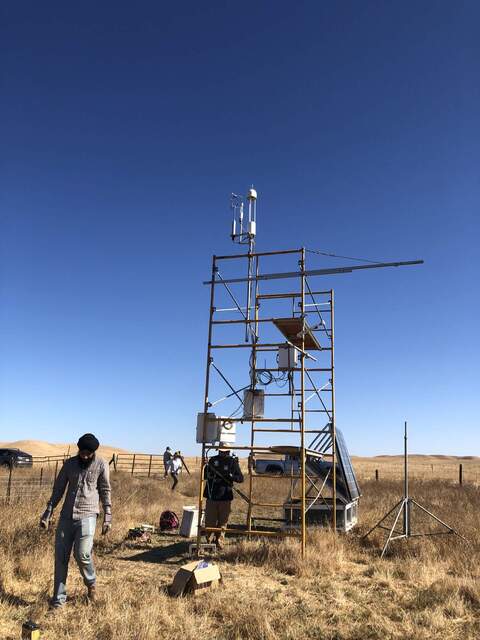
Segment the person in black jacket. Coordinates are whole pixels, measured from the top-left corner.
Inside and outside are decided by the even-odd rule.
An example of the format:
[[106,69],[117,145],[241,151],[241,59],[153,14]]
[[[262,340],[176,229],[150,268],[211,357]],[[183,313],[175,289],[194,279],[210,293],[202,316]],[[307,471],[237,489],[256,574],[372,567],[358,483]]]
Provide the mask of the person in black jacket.
[[170,446],[167,446],[165,451],[163,455],[164,473],[164,478],[167,478],[168,476],[169,469],[170,465],[170,461],[171,461],[173,457]]
[[221,450],[218,454],[210,459],[204,469],[204,491],[203,495],[206,499],[205,522],[206,527],[222,528],[222,531],[207,535],[208,542],[214,539],[218,549],[223,548],[225,532],[231,510],[231,503],[233,499],[233,492],[232,487],[234,482],[241,483],[244,479],[239,464],[238,458],[232,456],[228,450]]

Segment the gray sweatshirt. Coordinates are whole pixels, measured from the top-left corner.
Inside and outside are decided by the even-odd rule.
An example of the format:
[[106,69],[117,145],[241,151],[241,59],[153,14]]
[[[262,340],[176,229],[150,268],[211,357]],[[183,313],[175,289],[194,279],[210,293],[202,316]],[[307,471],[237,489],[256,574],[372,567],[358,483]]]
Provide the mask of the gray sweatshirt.
[[99,499],[101,500],[104,512],[111,512],[111,490],[109,478],[109,468],[107,463],[101,458],[94,457],[89,466],[84,468],[80,465],[78,455],[65,461],[55,483],[48,505],[55,509],[67,489],[65,500],[61,512],[61,517],[76,520],[99,514]]

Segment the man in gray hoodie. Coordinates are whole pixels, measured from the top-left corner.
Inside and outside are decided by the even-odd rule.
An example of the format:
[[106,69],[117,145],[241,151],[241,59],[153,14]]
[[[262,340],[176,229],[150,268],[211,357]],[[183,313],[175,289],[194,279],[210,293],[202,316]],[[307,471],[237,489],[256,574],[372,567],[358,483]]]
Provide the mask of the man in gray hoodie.
[[108,464],[101,458],[97,457],[95,453],[99,446],[99,442],[93,434],[85,434],[78,441],[78,454],[65,462],[55,482],[51,497],[47,504],[47,508],[40,520],[40,527],[47,529],[54,510],[67,490],[56,531],[55,544],[55,565],[54,592],[51,604],[54,608],[64,606],[67,598],[66,585],[70,555],[73,547],[75,558],[87,589],[88,598],[94,602],[96,593],[95,588],[96,574],[92,556],[92,551],[97,517],[99,513],[99,499],[102,503],[104,516],[102,530],[104,536],[111,528],[112,517],[111,512],[111,493]]

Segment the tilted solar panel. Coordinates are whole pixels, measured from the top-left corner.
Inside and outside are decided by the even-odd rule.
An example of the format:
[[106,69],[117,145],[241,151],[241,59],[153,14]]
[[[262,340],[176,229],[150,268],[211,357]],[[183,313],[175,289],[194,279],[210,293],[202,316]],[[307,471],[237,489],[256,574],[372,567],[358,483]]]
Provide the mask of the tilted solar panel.
[[361,494],[359,486],[355,474],[347,447],[341,430],[337,428],[336,433],[337,456],[350,494],[351,499],[359,498]]
[[[350,501],[361,496],[360,490],[351,461],[344,437],[340,429],[336,428],[337,469],[341,472],[342,479],[337,476],[337,490],[343,487],[342,492],[348,491]],[[309,448],[325,454],[331,451],[332,441],[329,429],[329,424],[322,433],[318,434],[310,444]]]

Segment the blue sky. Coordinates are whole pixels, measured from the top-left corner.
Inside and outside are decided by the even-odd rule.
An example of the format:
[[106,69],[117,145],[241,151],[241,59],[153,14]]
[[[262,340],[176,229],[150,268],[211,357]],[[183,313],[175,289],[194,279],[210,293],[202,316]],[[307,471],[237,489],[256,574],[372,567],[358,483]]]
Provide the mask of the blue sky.
[[[0,33],[1,62],[0,331],[0,440],[34,438],[57,442],[73,440],[91,430],[107,443],[152,453],[168,444],[193,454],[196,412],[202,409],[209,295],[201,281],[208,278],[212,253],[230,252],[228,193],[245,191],[253,182],[258,190],[258,250],[303,246],[376,259],[425,259],[425,266],[323,278],[322,286],[336,288],[337,417],[353,453],[370,454],[400,452],[403,420],[411,422],[411,449],[420,453],[480,454],[478,421],[479,209],[480,93],[479,4],[468,2],[312,2],[54,3],[3,3]],[[312,267],[346,262],[315,256]]]

